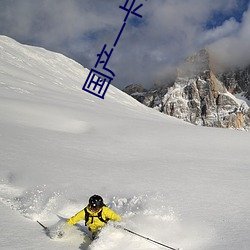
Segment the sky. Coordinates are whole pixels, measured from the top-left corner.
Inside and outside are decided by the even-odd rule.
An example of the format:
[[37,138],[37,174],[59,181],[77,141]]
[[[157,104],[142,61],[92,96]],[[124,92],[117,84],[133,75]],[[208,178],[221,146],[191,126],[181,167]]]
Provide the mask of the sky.
[[[129,0],[125,6],[126,0],[45,0],[41,1],[25,0],[0,0],[0,34],[9,36],[22,43],[38,46],[61,53],[73,59],[90,69],[96,66],[98,56],[106,44],[106,51],[110,56],[105,68],[104,64],[98,64],[97,69],[105,73],[114,75],[112,84],[121,89],[132,83],[141,83],[147,88],[158,82],[165,81],[173,70],[182,60],[203,48],[210,48],[217,61],[226,65],[247,65],[250,61],[249,53],[250,49],[250,17],[249,0],[136,0],[132,9],[133,10],[141,4],[143,5],[135,11],[138,15],[130,14],[126,20],[126,24],[121,32],[127,12],[118,6],[130,7],[133,0]],[[120,34],[119,38],[115,48],[114,43]],[[102,60],[106,60],[107,56],[103,55]]]

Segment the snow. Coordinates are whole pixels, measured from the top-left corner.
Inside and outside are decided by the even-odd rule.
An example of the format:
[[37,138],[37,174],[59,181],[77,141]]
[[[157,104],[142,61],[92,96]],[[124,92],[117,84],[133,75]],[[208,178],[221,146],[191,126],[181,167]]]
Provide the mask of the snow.
[[0,35],[0,198],[1,224],[0,249],[51,249],[114,250],[141,249],[146,250],[163,249],[163,247],[114,227],[112,223],[102,230],[100,237],[92,244],[85,234],[84,222],[68,229],[62,239],[50,239],[36,222],[37,219],[51,228],[64,224],[64,220],[60,220],[58,216],[69,218],[85,206],[90,196],[95,193],[102,195],[107,205],[123,217],[122,226],[164,244],[185,250],[209,250],[216,249],[225,250],[250,250],[250,202],[249,133],[243,131],[198,127],[160,113],[153,109],[149,109],[114,87],[110,86],[103,100],[81,90],[89,71],[78,64],[62,55],[39,48],[22,45],[7,37]]
[[237,100],[241,102],[240,103],[244,105],[245,102],[249,107],[250,105],[250,100],[249,100],[245,97],[244,96],[242,93],[240,94],[236,94],[234,95]]

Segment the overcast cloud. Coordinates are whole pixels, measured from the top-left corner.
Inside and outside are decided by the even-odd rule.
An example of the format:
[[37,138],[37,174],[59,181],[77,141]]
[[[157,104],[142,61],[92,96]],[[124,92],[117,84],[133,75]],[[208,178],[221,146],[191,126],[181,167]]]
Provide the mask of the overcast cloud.
[[[113,83],[117,87],[122,88],[131,83],[142,83],[147,87],[160,79],[164,79],[169,71],[185,58],[201,48],[210,47],[219,61],[229,64],[239,63],[243,64],[250,63],[250,10],[246,7],[250,0],[142,0],[137,0],[135,7],[142,3],[143,5],[137,12],[143,16],[142,19],[131,14],[128,19],[124,30],[108,64],[109,68],[116,74]],[[88,68],[94,68],[98,53],[100,53],[104,45],[107,44],[107,51],[111,49],[122,26],[126,12],[118,7],[125,4],[126,0],[0,0],[0,33],[11,37],[21,42],[39,46],[62,53],[76,60]]]

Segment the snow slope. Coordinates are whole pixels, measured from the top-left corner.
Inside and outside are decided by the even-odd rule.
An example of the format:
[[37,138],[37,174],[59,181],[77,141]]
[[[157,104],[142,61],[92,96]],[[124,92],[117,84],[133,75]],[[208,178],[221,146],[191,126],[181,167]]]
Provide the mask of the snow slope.
[[50,239],[36,222],[38,220],[53,228],[59,220],[58,215],[68,218],[84,207],[87,203],[89,196],[96,193],[102,195],[107,205],[113,209],[123,217],[123,226],[138,233],[173,247],[180,247],[186,250],[209,250],[216,249],[225,250],[250,250],[250,201],[249,132],[197,127],[147,108],[114,87],[110,86],[103,100],[81,90],[88,73],[87,69],[62,55],[39,48],[22,45],[7,37],[0,36],[0,196],[1,225],[0,249],[47,249],[134,250],[141,249],[145,250],[162,249],[161,247],[109,225],[103,230],[98,240],[91,244],[84,234],[85,229],[83,223],[69,229],[63,239]]

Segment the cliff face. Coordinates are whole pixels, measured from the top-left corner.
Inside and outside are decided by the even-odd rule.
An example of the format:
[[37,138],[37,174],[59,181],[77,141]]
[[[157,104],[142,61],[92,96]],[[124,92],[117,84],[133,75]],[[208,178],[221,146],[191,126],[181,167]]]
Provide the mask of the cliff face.
[[218,79],[223,82],[230,93],[235,94],[239,93],[249,100],[250,100],[250,66],[247,67],[243,69],[229,70],[221,74],[218,74]]
[[216,127],[244,129],[250,128],[250,110],[246,102],[237,98],[232,94],[240,93],[247,98],[250,96],[249,91],[249,69],[241,70],[215,75],[210,66],[209,54],[207,50],[201,50],[196,54],[188,58],[177,70],[177,77],[171,87],[156,87],[148,91],[129,93],[138,100],[148,106],[156,109],[168,115],[174,116],[197,125]]

